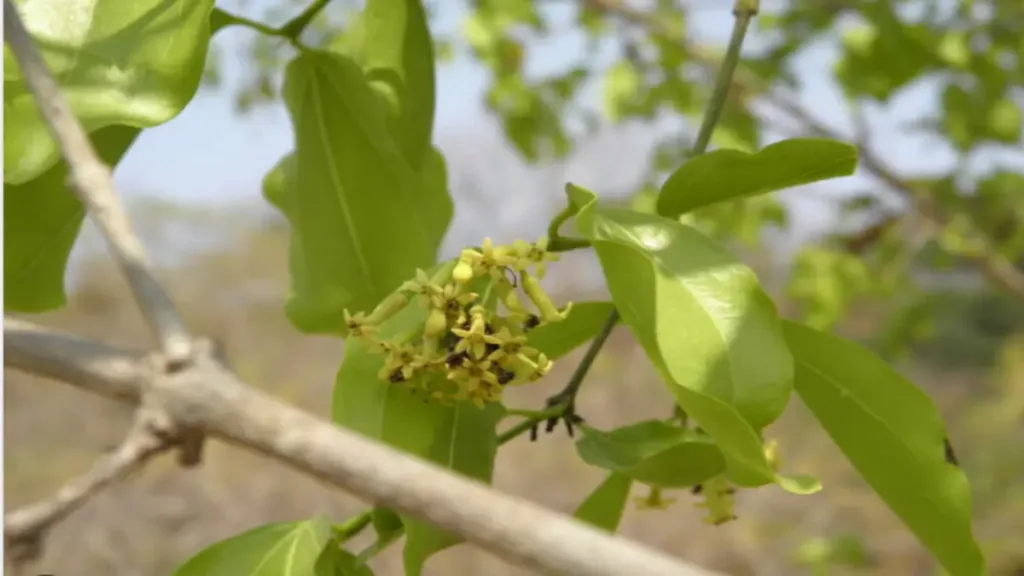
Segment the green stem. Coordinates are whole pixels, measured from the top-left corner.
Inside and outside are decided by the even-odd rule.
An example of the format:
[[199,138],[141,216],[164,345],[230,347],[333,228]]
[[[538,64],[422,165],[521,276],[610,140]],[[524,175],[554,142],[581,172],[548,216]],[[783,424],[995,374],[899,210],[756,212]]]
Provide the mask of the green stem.
[[590,241],[582,238],[564,237],[560,235],[559,228],[575,213],[571,205],[566,207],[554,217],[548,228],[548,245],[547,249],[551,252],[557,252],[570,251],[576,249],[588,247],[591,245]]
[[341,524],[333,526],[333,530],[340,543],[344,543],[357,535],[371,523],[372,517],[372,509],[361,512],[362,513],[347,520]]
[[301,48],[299,37],[312,21],[326,6],[330,0],[316,0],[301,13],[278,28],[274,28],[262,23],[228,12],[216,7],[211,14],[211,26],[214,31],[229,26],[243,26],[267,35],[286,39],[298,48]]
[[742,44],[751,21],[758,11],[759,7],[759,0],[735,0],[733,11],[735,19],[730,40],[725,57],[717,74],[714,90],[702,120],[698,135],[692,149],[692,154],[696,155],[704,152],[710,142],[711,137],[725,107],[729,90],[731,86],[734,73],[739,62]]

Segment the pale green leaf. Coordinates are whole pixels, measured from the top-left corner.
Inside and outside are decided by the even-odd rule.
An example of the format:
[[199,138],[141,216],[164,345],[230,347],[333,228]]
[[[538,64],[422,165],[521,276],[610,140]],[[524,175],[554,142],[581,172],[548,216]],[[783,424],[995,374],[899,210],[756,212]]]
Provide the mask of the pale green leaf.
[[567,188],[571,203],[577,208],[576,225],[582,235],[591,240],[600,261],[611,295],[623,318],[665,380],[680,406],[708,432],[725,454],[731,479],[739,485],[754,486],[778,481],[794,491],[814,490],[813,482],[800,486],[776,476],[768,463],[757,431],[776,419],[785,407],[792,385],[792,363],[773,304],[761,288],[754,273],[718,244],[694,229],[669,218],[623,210],[598,209],[594,194],[570,184]]
[[707,436],[679,426],[656,420],[648,420],[607,432],[603,432],[587,426],[582,427],[584,435],[576,444],[577,451],[583,461],[591,465],[622,474],[633,480],[654,486],[673,488],[694,486],[725,471],[725,461],[721,452]]
[[633,482],[629,477],[612,471],[606,478],[580,505],[574,512],[574,517],[584,522],[613,533],[617,530],[625,509]]
[[330,520],[324,516],[318,516],[308,520],[267,524],[209,546],[185,562],[174,572],[174,576],[328,576],[318,570],[317,564],[325,547],[332,541]]
[[587,342],[596,336],[614,310],[614,305],[610,302],[574,302],[567,318],[560,322],[543,324],[528,333],[529,345],[537,349],[551,359],[556,359],[567,354],[577,347]]
[[437,250],[453,212],[447,189],[443,157],[436,151],[428,155],[421,172],[411,169],[388,131],[385,107],[371,89],[360,68],[346,56],[307,50],[287,66],[283,94],[291,116],[296,138],[295,160],[281,162],[265,183],[265,196],[285,213],[292,227],[292,293],[285,308],[291,321],[303,331],[344,333],[343,310],[368,311],[418,269],[433,265]]
[[857,164],[857,153],[854,147],[837,141],[819,138],[800,138],[780,141],[752,154],[736,150],[718,150],[691,158],[671,175],[663,185],[658,200],[658,214],[670,217],[677,217],[701,207],[721,202],[754,196],[823,180],[852,174]]
[[368,0],[360,18],[365,27],[361,54],[365,60],[363,64],[370,83],[389,104],[389,125],[393,137],[411,167],[418,171],[426,161],[431,150],[435,100],[434,49],[421,0]]
[[[23,0],[15,2],[26,27],[37,43],[50,70],[58,80],[64,97],[88,133],[113,124],[142,128],[159,125],[175,117],[194,96],[202,78],[210,36],[210,15],[214,0]],[[59,152],[45,125],[12,52],[5,46],[4,59],[4,182],[20,185],[39,176],[59,162]]]
[[[69,255],[78,235],[86,211],[77,197],[67,186],[68,169],[65,161],[60,161],[38,177],[20,185],[4,184],[4,305],[9,311],[42,312],[62,307],[67,302],[64,284]],[[92,142],[101,159],[109,165],[116,165],[141,131],[137,128],[113,125],[98,130],[91,135]]]
[[905,379],[881,359],[858,345],[792,322],[785,322],[785,332],[796,362],[796,391],[834,441],[866,481],[953,576],[981,576],[987,573],[984,559],[972,532],[970,487],[963,472],[945,459],[945,430],[936,407],[924,392]]

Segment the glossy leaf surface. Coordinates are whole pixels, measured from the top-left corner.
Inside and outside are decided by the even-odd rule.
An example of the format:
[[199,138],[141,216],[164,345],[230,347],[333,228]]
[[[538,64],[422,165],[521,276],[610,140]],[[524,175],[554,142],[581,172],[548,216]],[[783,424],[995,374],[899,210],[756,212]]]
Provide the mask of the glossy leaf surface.
[[576,226],[583,236],[590,239],[599,258],[611,295],[623,318],[665,380],[680,406],[710,434],[726,456],[731,479],[737,484],[753,486],[779,481],[789,490],[802,492],[817,490],[817,484],[805,478],[793,479],[778,478],[765,459],[758,431],[780,415],[787,402],[792,384],[792,362],[774,306],[759,284],[753,272],[721,246],[694,229],[669,218],[623,210],[597,208],[595,195],[570,183],[566,189],[576,210]]
[[[175,117],[191,100],[199,87],[210,38],[210,15],[214,0],[23,0],[16,3],[23,22],[41,50],[45,62],[58,81],[64,97],[88,133],[113,124],[143,128],[159,125]],[[40,176],[59,162],[59,151],[43,120],[10,48],[5,46],[4,57],[4,182],[11,184],[23,184]]]

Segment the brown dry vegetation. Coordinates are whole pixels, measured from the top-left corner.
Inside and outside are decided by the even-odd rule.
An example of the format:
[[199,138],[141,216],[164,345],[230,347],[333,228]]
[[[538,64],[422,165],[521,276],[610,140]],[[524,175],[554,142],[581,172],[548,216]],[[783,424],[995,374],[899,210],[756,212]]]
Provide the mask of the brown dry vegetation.
[[[38,571],[73,576],[162,576],[203,546],[259,524],[328,512],[340,520],[364,508],[362,503],[269,461],[232,447],[213,443],[201,468],[182,471],[166,456],[139,475],[97,497],[53,532]],[[703,526],[688,494],[680,493],[675,507],[659,512],[628,510],[622,532],[706,566],[741,576],[810,573],[788,559],[806,538],[851,533],[861,536],[876,563],[871,567],[828,572],[906,575],[936,573],[934,566],[909,533],[862,483],[796,401],[770,433],[780,439],[786,469],[817,474],[825,484],[825,492],[809,497],[790,496],[773,487],[741,494],[740,520],[719,528]],[[236,371],[247,381],[326,417],[335,371],[341,359],[341,344],[333,339],[301,336],[287,323],[281,306],[287,285],[286,240],[280,232],[265,230],[241,238],[233,247],[195,257],[164,275],[194,331],[222,339]],[[85,470],[95,457],[119,439],[129,423],[129,411],[56,382],[42,381],[5,370],[5,497],[9,509],[49,494],[69,476]],[[1010,400],[1015,398],[1019,409],[1024,372],[1009,368],[1001,381],[1010,382],[982,404],[972,392],[986,387],[987,377],[951,376],[923,378],[955,425],[954,436],[972,475],[1002,477],[1008,488],[994,488],[979,497],[979,533],[993,553],[992,574],[1011,574],[1024,527],[1021,456],[1013,457],[1011,430],[1022,440]],[[580,461],[563,433],[532,444],[523,437],[500,451],[495,486],[562,512],[570,512],[603,475]],[[628,333],[621,328],[607,348],[580,397],[580,411],[597,427],[610,427],[642,418],[664,416],[671,403]],[[122,281],[107,264],[91,262],[65,310],[43,317],[44,323],[118,344],[141,345],[148,336]],[[428,566],[428,574],[527,574],[466,545],[439,554]],[[510,399],[523,407],[538,407],[565,379],[576,357],[566,358],[546,381]],[[372,562],[379,575],[400,574],[400,545]],[[987,430],[976,433],[977,406],[999,406],[1002,425],[988,412],[980,413]],[[565,282],[557,291],[576,298],[588,291]],[[369,543],[365,535],[355,545]]]

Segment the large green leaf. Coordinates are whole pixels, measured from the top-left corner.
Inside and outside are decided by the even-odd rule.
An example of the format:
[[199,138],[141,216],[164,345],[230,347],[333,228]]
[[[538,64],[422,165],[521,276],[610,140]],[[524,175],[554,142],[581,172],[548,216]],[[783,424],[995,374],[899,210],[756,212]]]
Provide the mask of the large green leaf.
[[939,413],[926,394],[901,376],[881,359],[858,345],[792,322],[785,322],[785,334],[795,357],[796,371],[795,388],[800,397],[811,410],[830,436],[866,481],[929,549],[952,576],[979,576],[986,574],[985,561],[972,534],[970,490],[966,477],[960,469],[946,461],[944,445],[945,432]]
[[412,170],[388,131],[385,106],[357,65],[346,56],[307,50],[287,66],[283,93],[295,129],[296,147],[293,160],[284,160],[266,180],[265,195],[285,213],[293,228],[292,294],[285,309],[293,323],[305,332],[343,332],[342,310],[368,310],[420,268],[431,266],[452,214],[443,158],[436,150],[429,154],[421,172]]
[[[200,83],[210,38],[210,15],[214,0],[22,0],[17,3],[21,17],[42,52],[45,62],[56,78],[73,112],[89,133],[112,124],[144,128],[161,124],[176,116],[193,97]],[[59,161],[59,152],[47,129],[10,49],[5,46],[4,65],[4,182],[12,184],[22,184],[41,175]]]
[[431,148],[435,99],[434,56],[433,43],[427,24],[426,15],[421,0],[368,0],[360,18],[365,28],[361,53],[364,67],[371,84],[389,104],[391,133],[410,166],[418,170],[426,160]]
[[[66,163],[62,160],[34,179],[19,185],[4,184],[4,305],[8,310],[24,312],[42,312],[62,307],[66,301],[64,281],[69,255],[78,235],[86,211],[77,197],[67,186],[68,169]],[[102,160],[109,165],[116,165],[139,134],[140,129],[126,126],[115,125],[99,129],[91,135],[92,142]]]
[[701,207],[721,202],[763,194],[795,186],[852,174],[858,161],[855,147],[837,141],[819,138],[798,138],[780,141],[752,154],[737,150],[722,149],[693,157],[671,174],[662,187],[657,206],[658,214],[670,217],[677,217]]
[[584,436],[575,444],[581,459],[589,464],[624,475],[633,480],[654,486],[673,488],[694,486],[725,471],[725,461],[720,450],[706,435],[658,420],[642,421],[607,433],[583,425]]
[[611,532],[615,532],[621,520],[633,482],[629,477],[619,473],[613,472],[581,503],[574,513],[575,518]]
[[[498,449],[496,427],[506,410],[499,404],[486,404],[483,410],[468,402],[459,402],[451,407],[447,407],[442,417],[438,420],[431,448],[426,456],[429,460],[446,468],[487,484],[491,483],[494,464]],[[407,576],[417,576],[422,573],[424,562],[433,554],[463,541],[461,537],[444,532],[430,524],[411,517],[403,517],[406,528],[406,542],[404,550],[404,563]]]
[[576,225],[580,233],[591,241],[600,261],[612,298],[623,318],[669,386],[679,405],[709,433],[725,454],[731,479],[739,485],[756,486],[780,480],[787,489],[798,491],[814,490],[813,483],[793,482],[777,476],[766,461],[758,431],[778,417],[786,405],[792,384],[792,363],[773,304],[761,288],[754,273],[721,246],[694,229],[669,218],[623,210],[598,209],[595,195],[570,183],[566,190],[576,210]]
[[185,562],[174,572],[174,576],[329,576],[318,563],[325,548],[332,541],[330,519],[324,516],[318,516],[308,520],[267,524],[209,546]]
[[563,321],[541,325],[528,333],[529,345],[537,349],[551,359],[555,359],[567,354],[577,347],[594,338],[601,329],[614,309],[614,305],[610,302],[574,302],[568,315]]

